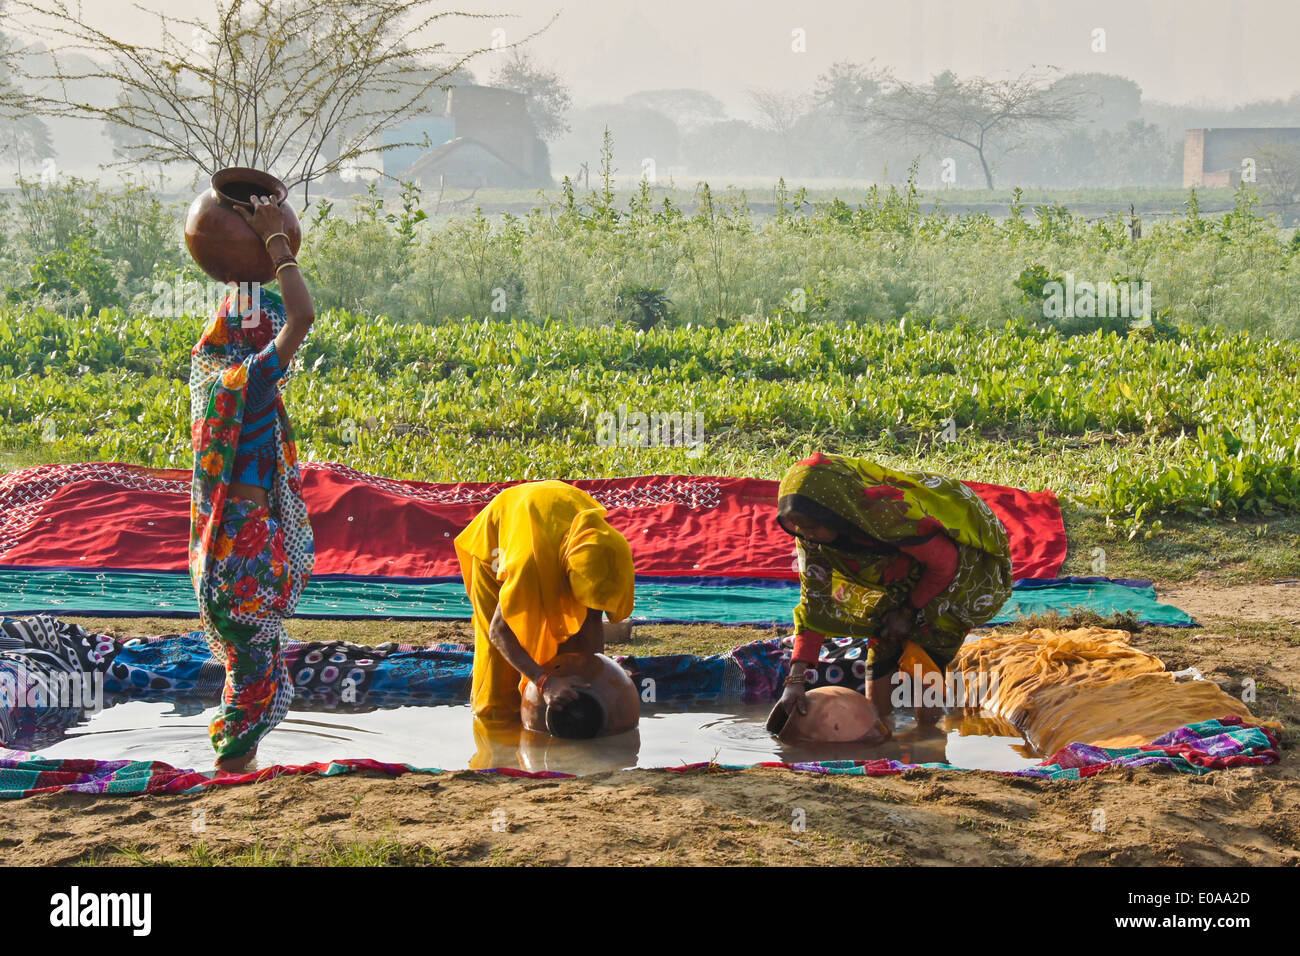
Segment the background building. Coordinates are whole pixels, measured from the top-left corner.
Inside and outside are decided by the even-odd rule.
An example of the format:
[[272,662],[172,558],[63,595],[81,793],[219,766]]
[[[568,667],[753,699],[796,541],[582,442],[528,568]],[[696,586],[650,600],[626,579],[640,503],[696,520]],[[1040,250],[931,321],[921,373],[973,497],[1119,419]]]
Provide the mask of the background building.
[[488,187],[526,188],[552,186],[548,151],[527,111],[524,95],[516,91],[478,85],[454,86],[448,92],[444,116],[417,118],[386,133],[385,143],[428,141],[430,149],[407,145],[384,153],[384,173],[419,183],[425,190],[442,186],[461,188]]

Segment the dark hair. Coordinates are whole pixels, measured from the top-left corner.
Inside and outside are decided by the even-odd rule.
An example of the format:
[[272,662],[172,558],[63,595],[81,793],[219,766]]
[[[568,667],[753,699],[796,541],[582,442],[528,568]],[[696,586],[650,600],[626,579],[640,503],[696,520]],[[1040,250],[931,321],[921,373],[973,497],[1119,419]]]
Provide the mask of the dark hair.
[[799,494],[788,494],[779,498],[777,520],[783,530],[795,537],[802,537],[787,521],[789,515],[796,514],[811,520],[835,533],[837,537],[824,545],[840,551],[857,554],[887,554],[893,551],[890,547],[872,538],[851,522],[810,498]]
[[545,717],[547,730],[552,736],[573,739],[590,739],[599,735],[605,723],[605,710],[595,696],[579,690],[577,699],[561,707],[547,706]]
[[778,504],[778,522],[787,533],[798,537],[797,532],[787,523],[788,515],[797,514],[810,520],[841,535],[862,534],[862,532],[849,522],[809,497],[799,494],[788,494],[780,497]]

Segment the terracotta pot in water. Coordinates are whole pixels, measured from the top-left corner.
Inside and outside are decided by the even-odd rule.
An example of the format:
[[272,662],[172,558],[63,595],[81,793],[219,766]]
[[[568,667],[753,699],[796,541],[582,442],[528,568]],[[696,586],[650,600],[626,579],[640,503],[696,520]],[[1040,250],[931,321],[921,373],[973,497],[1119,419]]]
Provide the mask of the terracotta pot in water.
[[[563,737],[584,736],[608,736],[625,732],[637,726],[640,708],[640,697],[632,680],[616,662],[603,655],[567,653],[558,655],[543,667],[555,676],[578,676],[592,686],[581,694],[580,699],[564,708],[566,715],[546,706],[535,684],[529,683],[524,692],[521,710],[521,720],[526,730]],[[581,709],[587,709],[596,715],[592,720],[593,734],[573,733],[571,728]]]
[[288,191],[283,182],[263,171],[240,167],[222,169],[212,176],[210,187],[196,197],[188,210],[185,227],[186,244],[193,259],[206,274],[223,283],[255,282],[268,283],[275,279],[274,264],[262,241],[235,209],[238,205],[252,212],[252,196],[267,195],[274,196],[284,214],[285,232],[295,256],[300,248],[302,235],[299,220],[287,201]]
[[774,708],[768,720],[767,728],[785,742],[856,743],[875,744],[887,739],[890,733],[871,702],[862,694],[847,687],[820,687],[806,692],[807,714],[786,714],[778,707]]

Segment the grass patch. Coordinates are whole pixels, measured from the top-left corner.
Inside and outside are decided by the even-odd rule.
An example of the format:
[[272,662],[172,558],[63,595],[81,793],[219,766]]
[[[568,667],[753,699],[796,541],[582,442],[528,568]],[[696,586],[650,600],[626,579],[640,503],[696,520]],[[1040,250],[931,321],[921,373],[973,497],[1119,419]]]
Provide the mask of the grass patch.
[[1117,613],[1106,615],[1084,608],[1076,608],[1064,613],[1058,612],[1051,612],[1028,615],[1023,615],[1013,622],[997,625],[995,629],[1004,632],[1039,629],[1064,630],[1089,627],[1123,630],[1133,634],[1143,630],[1143,626],[1132,612]]
[[445,866],[450,864],[439,849],[421,844],[408,845],[391,838],[373,841],[337,841],[331,838],[318,843],[301,838],[273,843],[259,837],[252,844],[213,846],[201,842],[189,848],[179,857],[162,857],[156,850],[133,845],[118,846],[96,851],[76,864],[82,866],[171,866],[194,867],[223,866],[265,867],[298,866],[363,867],[396,866]]

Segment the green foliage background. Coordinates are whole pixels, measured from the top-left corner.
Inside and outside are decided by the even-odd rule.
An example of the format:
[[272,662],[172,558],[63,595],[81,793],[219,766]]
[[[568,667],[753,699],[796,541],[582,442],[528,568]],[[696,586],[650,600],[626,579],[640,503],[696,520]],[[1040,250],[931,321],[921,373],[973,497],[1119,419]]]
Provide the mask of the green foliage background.
[[[820,323],[804,318],[774,318],[717,328],[584,327],[561,321],[475,320],[428,326],[331,311],[319,317],[286,395],[304,458],[337,461],[386,476],[436,481],[587,477],[669,472],[779,477],[789,463],[818,449],[873,456],[984,481],[1055,490],[1076,505],[1107,515],[1134,534],[1158,529],[1158,515],[1266,515],[1295,509],[1300,500],[1300,430],[1293,386],[1300,374],[1300,344],[1204,329],[1171,333],[1064,335],[1014,321],[999,329]],[[69,318],[40,310],[0,315],[0,446],[24,461],[111,460],[188,469],[188,355],[201,321],[134,317],[116,310]],[[682,445],[604,446],[597,442],[598,415],[628,411],[704,413],[706,447],[698,458]]]
[[[540,196],[525,215],[460,214],[431,221],[412,185],[391,196],[372,189],[342,208],[323,201],[311,209],[301,259],[320,309],[339,309],[426,324],[492,316],[537,322],[559,318],[578,325],[659,324],[724,327],[776,316],[798,316],[821,322],[896,322],[905,317],[939,327],[996,326],[1018,319],[1080,333],[1107,326],[1102,320],[1045,320],[1037,279],[1068,274],[1089,282],[1120,280],[1149,282],[1155,317],[1170,324],[1252,331],[1287,338],[1300,338],[1300,242],[1259,211],[1259,196],[1244,186],[1226,215],[1202,215],[1195,192],[1184,196],[1185,215],[1144,221],[1142,239],[1132,239],[1126,215],[1088,219],[1055,202],[1032,206],[1015,191],[1003,217],[924,209],[915,185],[868,190],[854,205],[832,196],[815,201],[780,184],[757,216],[744,191],[696,188],[689,214],[680,204],[681,193],[642,188],[622,195],[607,181],[583,197],[566,182],[556,197]],[[138,184],[115,192],[74,179],[47,187],[27,184],[9,204],[13,230],[0,239],[0,287],[11,304],[70,313],[116,305],[136,313],[173,314],[163,290],[208,282],[186,257],[178,229],[184,212]]]
[[[1147,224],[1139,240],[1119,215],[1089,221],[1054,202],[1030,209],[1015,191],[1006,218],[923,210],[916,186],[868,191],[857,204],[777,188],[769,216],[755,217],[743,193],[698,187],[692,213],[649,187],[619,196],[608,177],[584,197],[569,185],[522,216],[461,215],[431,223],[413,186],[392,197],[371,189],[343,213],[325,201],[313,210],[302,258],[320,315],[287,398],[304,455],[394,477],[437,480],[573,477],[665,472],[779,476],[790,462],[821,448],[1029,488],[1049,487],[1135,536],[1160,530],[1160,516],[1271,515],[1300,503],[1300,431],[1293,388],[1300,370],[1300,241],[1258,212],[1257,195],[1243,188],[1226,215],[1204,216],[1193,192],[1181,217]],[[114,193],[76,179],[48,186],[22,185],[0,253],[0,276],[8,275],[0,326],[0,464],[97,459],[189,468],[187,356],[208,309],[194,307],[183,290],[210,291],[177,240],[178,212],[139,184]],[[1140,332],[1113,318],[1045,320],[1044,283],[1069,273],[1084,281],[1149,281],[1155,313]],[[596,440],[599,415],[619,410],[704,415],[703,454],[673,444],[604,447]]]

